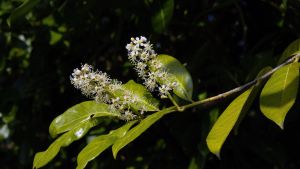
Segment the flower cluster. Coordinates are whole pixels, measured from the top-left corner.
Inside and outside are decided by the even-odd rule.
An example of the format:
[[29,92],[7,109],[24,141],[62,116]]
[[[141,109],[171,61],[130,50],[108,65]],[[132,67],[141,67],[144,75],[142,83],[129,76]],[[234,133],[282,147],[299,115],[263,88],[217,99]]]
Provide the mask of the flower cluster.
[[[126,45],[126,48],[128,52],[128,58],[130,61],[134,66],[138,74],[138,76],[144,80],[144,85],[149,89],[147,90],[154,91],[156,87],[162,99],[163,98],[167,98],[167,96],[171,90],[172,90],[176,87],[177,83],[173,81],[172,81],[168,78],[169,76],[165,68],[164,68],[162,63],[158,60],[157,59],[157,55],[155,51],[153,50],[153,46],[145,37],[141,36],[140,37],[132,38],[130,43]],[[158,81],[164,82],[162,86],[158,85]]]
[[89,97],[94,99],[98,102],[102,102],[110,105],[111,111],[117,111],[121,113],[121,119],[128,120],[132,120],[138,118],[130,109],[130,104],[135,104],[137,99],[133,93],[126,91],[123,92],[124,94],[118,97],[114,96],[114,93],[121,89],[121,82],[114,79],[112,80],[106,73],[96,70],[95,72],[91,66],[87,64],[81,65],[81,69],[75,68],[70,78],[71,82],[74,86],[76,88],[81,90],[83,94]]

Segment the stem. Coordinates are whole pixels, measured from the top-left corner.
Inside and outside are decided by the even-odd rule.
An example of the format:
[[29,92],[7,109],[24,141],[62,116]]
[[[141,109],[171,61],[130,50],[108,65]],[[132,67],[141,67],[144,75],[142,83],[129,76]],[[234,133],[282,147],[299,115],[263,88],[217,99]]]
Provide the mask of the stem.
[[176,106],[177,110],[181,112],[182,111],[184,111],[184,109],[183,109],[177,104],[176,100],[172,97],[170,93],[168,93],[168,97],[175,106]]
[[184,111],[185,109],[197,106],[202,106],[211,104],[215,103],[220,100],[232,95],[243,91],[254,85],[258,82],[267,78],[268,78],[275,72],[282,67],[295,61],[298,61],[300,57],[300,53],[298,54],[297,54],[292,57],[268,72],[261,76],[241,86],[235,88],[231,90],[206,99],[194,102],[180,107],[180,111]]

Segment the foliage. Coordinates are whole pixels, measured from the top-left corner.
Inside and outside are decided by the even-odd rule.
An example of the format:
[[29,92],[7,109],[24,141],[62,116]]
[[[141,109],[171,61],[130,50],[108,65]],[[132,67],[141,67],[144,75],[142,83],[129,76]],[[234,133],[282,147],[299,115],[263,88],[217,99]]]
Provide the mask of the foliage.
[[[4,0],[0,2],[0,134],[0,160],[1,168],[31,168],[33,160],[37,168],[46,164],[56,155],[55,159],[43,168],[75,168],[77,157],[78,167],[95,168],[282,168],[299,168],[300,164],[298,159],[299,143],[298,125],[300,117],[298,112],[299,63],[289,62],[275,71],[265,85],[259,79],[248,88],[259,83],[263,89],[258,89],[257,95],[252,91],[249,97],[243,97],[251,91],[245,90],[234,97],[228,96],[215,102],[210,102],[205,99],[244,84],[254,79],[256,74],[264,67],[284,63],[299,52],[299,21],[299,2],[294,0],[282,1],[170,1],[133,1],[129,2],[113,0],[105,2],[93,0],[67,1]],[[181,77],[188,77],[186,81],[182,80],[184,90],[171,95],[172,100],[157,98],[157,91],[151,94],[149,108],[139,119],[122,127],[123,122],[118,119],[118,112],[94,113],[90,108],[77,111],[79,120],[64,126],[64,122],[60,121],[64,128],[50,127],[50,135],[56,136],[56,140],[50,137],[47,128],[56,117],[66,117],[61,112],[72,110],[73,106],[89,103],[93,105],[105,108],[83,97],[70,84],[69,77],[73,69],[83,63],[89,63],[124,82],[137,84],[123,91],[139,89],[143,96],[150,94],[142,87],[143,80],[137,77],[127,59],[124,45],[131,36],[144,35],[150,38],[159,53],[166,53],[180,63],[180,67],[188,73]],[[212,147],[206,145],[207,136],[214,135],[214,127],[226,120],[226,114],[235,115],[235,120],[228,119],[231,123],[221,137],[217,138],[221,161],[210,152]],[[140,112],[142,105],[150,100],[141,99],[139,103],[130,106],[134,113]],[[238,104],[239,110],[231,110],[230,105],[242,98],[247,104]],[[34,154],[42,150],[48,151],[37,154],[36,158],[43,154],[43,160],[34,161]],[[83,126],[85,137],[76,137],[76,131],[80,131]],[[195,102],[201,102],[200,106],[183,107]],[[285,126],[283,131],[269,120]],[[110,152],[103,150],[113,147],[114,159]],[[127,79],[137,79],[134,83]],[[87,154],[83,151],[94,151]]]
[[[72,78],[73,84],[81,83],[86,85],[76,87],[82,90],[83,93],[87,93],[86,90],[97,90],[101,87],[109,92],[116,93],[108,97],[113,97],[110,102],[104,101],[101,103],[86,104],[90,102],[85,102],[71,108],[54,120],[52,127],[50,125],[50,132],[55,137],[60,131],[64,131],[71,130],[58,139],[44,152],[36,153],[32,168],[40,168],[49,162],[57,153],[61,145],[67,146],[74,140],[79,139],[93,126],[98,124],[94,122],[88,127],[82,127],[81,125],[93,120],[96,117],[101,117],[103,113],[110,115],[119,110],[124,111],[119,105],[120,100],[130,97],[133,104],[142,105],[133,107],[130,103],[123,116],[119,113],[119,119],[134,120],[141,118],[140,124],[131,129],[127,126],[132,123],[125,124],[120,130],[124,127],[127,131],[113,139],[109,135],[109,141],[100,149],[93,149],[93,158],[99,155],[112,144],[113,155],[115,159],[118,152],[128,144],[134,140],[153,124],[166,114],[176,111],[183,111],[187,108],[202,105],[206,102],[213,102],[219,99],[240,91],[242,91],[252,85],[252,86],[235,99],[225,110],[213,126],[206,140],[209,150],[220,158],[220,150],[227,137],[241,115],[247,112],[254,101],[254,97],[258,94],[260,87],[268,76],[273,74],[264,87],[260,96],[260,108],[264,115],[276,123],[283,129],[283,125],[284,119],[287,113],[294,104],[297,96],[297,92],[299,84],[299,62],[300,54],[296,53],[298,49],[296,47],[296,51],[282,64],[271,70],[267,71],[264,69],[260,72],[256,80],[245,85],[214,97],[208,98],[202,101],[192,102],[192,81],[190,75],[180,62],[171,56],[167,55],[162,55],[154,56],[147,63],[151,70],[147,70],[147,65],[136,68],[137,72],[141,74],[149,73],[152,76],[142,76],[145,81],[154,77],[161,85],[158,90],[161,96],[167,95],[176,107],[163,108],[163,109],[143,119],[142,114],[146,111],[152,111],[156,109],[149,109],[149,103],[153,98],[143,96],[147,91],[143,86],[131,81],[114,89],[109,87],[112,84],[101,82],[106,80],[100,78],[103,73],[99,72],[99,80],[97,80],[97,73],[87,71],[89,68],[84,65],[81,70],[75,69],[73,74],[77,74]],[[148,51],[154,53],[149,43],[145,37],[138,37],[129,44],[129,58],[132,57],[136,66],[144,63]],[[193,103],[180,106],[172,96],[172,92],[182,99],[189,100]],[[161,88],[169,85],[170,82],[176,83],[175,87],[162,92]],[[91,158],[89,153],[85,153],[80,155],[80,159]],[[96,146],[93,141],[84,149],[91,149],[90,147]],[[79,160],[77,168],[83,168],[81,164],[83,160]],[[117,92],[125,90],[131,90],[130,96],[125,92]],[[131,109],[135,115],[128,115]],[[107,139],[104,135],[99,141]],[[89,76],[93,77],[94,80],[89,81]],[[145,49],[138,49],[143,45]],[[166,69],[166,72],[157,69]],[[118,108],[110,109],[110,106]],[[101,91],[101,95],[106,94]],[[99,96],[95,96],[96,101]],[[121,102],[122,107],[125,103]],[[78,131],[81,131],[78,137]],[[165,77],[162,73],[166,73]],[[104,88],[106,84],[108,88]],[[87,165],[84,162],[83,166]]]

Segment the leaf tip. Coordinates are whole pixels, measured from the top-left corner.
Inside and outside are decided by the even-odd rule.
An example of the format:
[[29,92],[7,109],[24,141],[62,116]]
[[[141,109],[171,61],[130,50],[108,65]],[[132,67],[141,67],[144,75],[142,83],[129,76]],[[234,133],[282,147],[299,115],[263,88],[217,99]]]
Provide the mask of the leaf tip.
[[220,151],[216,152],[213,153],[217,156],[217,157],[220,161],[221,160],[220,153]]
[[283,129],[284,131],[284,121],[283,121],[279,123],[278,124],[282,131]]
[[114,144],[112,147],[112,151],[114,159],[116,160],[118,152],[119,151],[115,148]]
[[217,156],[219,160],[220,158],[221,160],[220,153],[220,149],[218,149],[215,147],[214,146],[211,142],[211,141],[212,140],[208,139],[205,141],[207,142],[207,146],[210,152]]

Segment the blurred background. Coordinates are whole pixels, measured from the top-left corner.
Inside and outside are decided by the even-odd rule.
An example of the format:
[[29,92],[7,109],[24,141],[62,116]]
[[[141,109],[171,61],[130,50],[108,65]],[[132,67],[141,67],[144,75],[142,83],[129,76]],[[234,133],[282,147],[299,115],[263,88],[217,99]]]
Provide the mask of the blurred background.
[[[27,4],[21,8],[22,0],[0,0],[0,169],[19,169],[32,168],[33,157],[36,152],[45,150],[53,140],[49,136],[48,127],[53,119],[71,106],[87,99],[70,84],[69,78],[74,68],[84,63],[90,64],[99,69],[124,82],[138,78],[127,59],[126,44],[130,41],[130,37],[145,36],[153,43],[157,52],[172,55],[184,63],[192,75],[194,83],[194,100],[202,99],[229,90],[253,79],[261,68],[268,66],[276,66],[278,59],[286,46],[294,40],[300,37],[300,0],[137,0],[126,1],[120,0],[101,1],[97,0],[26,0]],[[209,152],[205,144],[205,139],[211,126],[230,101],[226,100],[216,106],[205,109],[191,109],[181,113],[174,113],[163,118],[120,152],[118,158],[114,160],[110,150],[105,152],[87,166],[92,169],[248,169],[300,169],[300,130],[300,104],[296,103],[287,116],[284,131],[262,116],[256,102],[240,125],[236,134],[232,133],[226,141],[221,153],[221,160]],[[87,139],[82,139],[63,149],[55,159],[45,167],[50,169],[75,168],[77,155],[86,144]],[[106,120],[103,125],[95,129],[86,138],[103,133],[119,126],[118,122]]]

